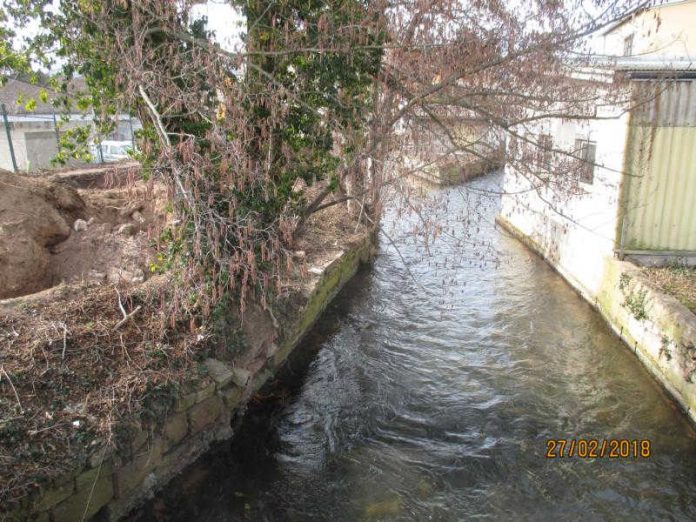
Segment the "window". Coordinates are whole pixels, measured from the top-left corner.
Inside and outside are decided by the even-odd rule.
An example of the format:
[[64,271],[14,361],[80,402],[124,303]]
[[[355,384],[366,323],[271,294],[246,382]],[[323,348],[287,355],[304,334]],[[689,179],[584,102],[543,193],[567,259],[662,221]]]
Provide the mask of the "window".
[[553,145],[553,140],[551,134],[541,134],[538,136],[537,149],[537,167],[545,172],[549,172],[551,168],[551,157]]
[[624,38],[624,56],[632,56],[633,54],[633,42],[634,38],[633,34],[630,35]]
[[593,183],[596,151],[596,142],[581,138],[577,138],[575,141],[575,156],[580,159],[579,174],[578,179],[582,182],[591,184]]

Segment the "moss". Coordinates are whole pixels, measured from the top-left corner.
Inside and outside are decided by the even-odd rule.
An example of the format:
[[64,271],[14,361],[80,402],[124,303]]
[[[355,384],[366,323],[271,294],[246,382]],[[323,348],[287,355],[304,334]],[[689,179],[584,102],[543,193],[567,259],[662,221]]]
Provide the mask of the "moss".
[[627,308],[636,320],[640,321],[645,320],[648,316],[645,306],[646,304],[647,290],[643,289],[636,292],[632,292],[627,295],[622,305]]
[[361,260],[367,258],[372,241],[368,241],[348,252],[335,265],[325,272],[317,283],[314,291],[310,296],[295,324],[285,330],[278,352],[274,355],[274,363],[277,367],[282,363],[297,344],[302,336],[308,331],[329,303],[334,295],[341,289],[342,285],[354,275],[358,268]]
[[670,348],[671,340],[664,334],[661,339],[661,346],[659,352],[659,356],[660,358],[664,357],[669,362],[672,358],[672,356]]

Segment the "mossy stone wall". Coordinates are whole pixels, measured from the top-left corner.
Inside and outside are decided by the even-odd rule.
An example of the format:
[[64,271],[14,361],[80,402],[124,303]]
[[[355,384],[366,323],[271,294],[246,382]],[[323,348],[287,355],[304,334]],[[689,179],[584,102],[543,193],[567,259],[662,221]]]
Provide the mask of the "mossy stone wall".
[[128,430],[129,450],[126,455],[110,450],[101,451],[93,457],[85,468],[74,474],[63,477],[37,493],[20,511],[8,515],[8,520],[30,520],[60,522],[87,520],[117,521],[164,485],[210,447],[214,441],[230,438],[233,434],[232,419],[244,412],[246,402],[275,374],[341,288],[356,272],[360,264],[371,256],[374,243],[372,236],[366,236],[363,241],[346,248],[326,266],[313,284],[306,301],[290,322],[278,325],[284,333],[278,345],[274,345],[265,362],[254,371],[212,358],[200,362],[202,370],[210,379],[185,383],[164,416],[158,420],[154,429],[151,423],[133,423]]

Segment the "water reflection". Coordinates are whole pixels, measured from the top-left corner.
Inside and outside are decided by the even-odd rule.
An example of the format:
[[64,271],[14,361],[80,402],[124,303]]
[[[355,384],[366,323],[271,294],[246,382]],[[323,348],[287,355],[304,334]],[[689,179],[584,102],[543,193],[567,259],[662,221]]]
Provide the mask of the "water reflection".
[[[250,412],[235,442],[221,445],[188,470],[132,520],[373,520],[552,519],[639,520],[696,518],[696,448],[693,429],[626,347],[614,336],[598,316],[548,266],[492,225],[497,200],[460,187],[442,193],[450,202],[448,211],[434,212],[448,233],[430,246],[431,256],[425,258],[406,233],[410,221],[400,218],[391,233],[402,255],[385,243],[373,267],[360,273],[328,312],[306,343],[311,363],[295,362],[296,376],[286,398],[264,404]],[[545,439],[552,437],[651,438],[654,457],[648,460],[545,460]],[[495,190],[495,176],[472,185]]]

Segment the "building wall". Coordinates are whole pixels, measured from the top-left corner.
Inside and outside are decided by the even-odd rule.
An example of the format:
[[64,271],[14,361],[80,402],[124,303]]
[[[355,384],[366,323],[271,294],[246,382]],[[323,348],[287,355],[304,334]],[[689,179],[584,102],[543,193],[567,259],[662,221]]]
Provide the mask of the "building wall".
[[26,166],[27,170],[45,169],[51,167],[51,161],[58,152],[58,147],[56,133],[52,130],[45,131],[29,132],[24,134],[26,158]]
[[[9,123],[11,137],[18,171],[33,171],[39,169],[48,169],[52,167],[51,161],[58,152],[59,148],[52,114],[33,114],[20,118],[12,115]],[[134,119],[130,122],[126,119],[121,119],[109,139],[132,140],[131,130],[136,131],[142,127],[139,121]],[[13,170],[13,166],[7,138],[7,133],[3,127],[0,131],[0,168],[11,171]],[[90,120],[76,117],[69,121],[61,123],[61,129],[66,130],[87,124]],[[85,165],[84,161],[72,160],[67,163],[72,166]]]
[[633,19],[625,22],[604,36],[604,53],[609,55],[624,56],[624,39],[633,34],[633,56],[642,56],[653,58],[675,57],[696,59],[696,0],[686,0],[640,13]]
[[0,169],[8,170],[9,171],[13,171],[13,165],[6,132],[3,128],[0,134]]
[[614,255],[622,175],[628,123],[628,116],[615,111],[608,110],[598,113],[600,117],[617,117],[612,119],[586,121],[554,119],[544,122],[538,131],[552,135],[554,149],[573,151],[576,138],[588,139],[596,142],[596,163],[593,184],[579,182],[579,189],[584,193],[576,195],[557,194],[546,186],[520,173],[511,165],[505,166],[504,193],[502,199],[501,216],[542,248],[544,256],[575,280],[588,293],[596,292],[600,288],[605,257]]
[[[556,198],[546,186],[537,187],[533,177],[523,175],[511,166],[506,167],[499,224],[547,260],[606,320],[609,325],[680,405],[692,421],[696,422],[696,316],[674,298],[654,290],[637,267],[614,257],[620,236],[619,223],[624,209],[621,202],[622,184],[628,179],[621,173],[631,161],[626,159],[630,133],[628,114],[616,114],[618,118],[583,122],[554,120],[545,122],[537,131],[551,134],[555,148],[572,149],[576,137],[587,137],[598,144],[593,184],[580,183],[584,195]],[[683,185],[679,189],[688,194],[689,188]],[[611,115],[600,111],[598,117]]]

